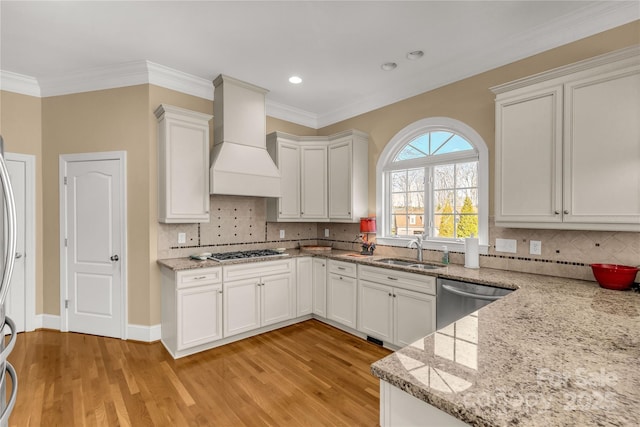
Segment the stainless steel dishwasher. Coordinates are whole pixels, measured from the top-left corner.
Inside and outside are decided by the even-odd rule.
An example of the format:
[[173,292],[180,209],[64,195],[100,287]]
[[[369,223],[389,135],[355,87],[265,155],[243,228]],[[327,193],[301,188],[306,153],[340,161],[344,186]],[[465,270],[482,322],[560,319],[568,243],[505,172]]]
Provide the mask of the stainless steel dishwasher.
[[472,283],[439,278],[437,279],[436,312],[436,328],[440,329],[481,308],[511,293],[513,290]]

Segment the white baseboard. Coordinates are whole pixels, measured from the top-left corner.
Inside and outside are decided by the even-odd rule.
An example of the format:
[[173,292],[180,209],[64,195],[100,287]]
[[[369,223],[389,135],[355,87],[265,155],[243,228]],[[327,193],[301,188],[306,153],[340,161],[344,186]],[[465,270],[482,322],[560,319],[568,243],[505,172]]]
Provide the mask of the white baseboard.
[[157,341],[161,339],[161,325],[159,324],[150,326],[129,324],[127,330],[127,339],[146,342],[150,342]]
[[[149,326],[129,324],[127,328],[127,339],[146,342],[153,342],[161,339],[161,326],[160,324]],[[61,319],[59,315],[43,314],[36,315],[34,323],[35,329],[46,329],[61,330]]]
[[37,314],[35,322],[35,329],[43,328],[48,329],[60,330],[61,326],[61,319],[59,315],[43,314]]

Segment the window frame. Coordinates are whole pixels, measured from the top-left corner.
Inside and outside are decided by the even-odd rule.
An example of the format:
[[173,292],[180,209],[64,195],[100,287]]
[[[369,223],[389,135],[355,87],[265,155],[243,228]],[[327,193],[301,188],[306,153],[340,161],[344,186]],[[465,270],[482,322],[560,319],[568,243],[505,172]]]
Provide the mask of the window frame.
[[[386,145],[377,161],[376,172],[376,213],[379,225],[376,239],[378,243],[387,245],[405,247],[414,239],[406,236],[393,236],[385,235],[389,229],[389,223],[391,219],[388,194],[390,194],[390,171],[425,167],[425,158],[411,159],[393,162],[394,158],[409,142],[423,134],[436,131],[452,132],[461,136],[473,146],[477,154],[478,168],[478,235],[481,253],[488,253],[489,167],[488,148],[482,137],[472,128],[464,123],[448,117],[432,117],[419,120],[407,126],[398,132]],[[445,245],[451,250],[458,252],[464,252],[464,239],[439,238],[429,237],[423,242],[423,248],[441,250]],[[460,163],[472,159],[468,151],[437,155],[437,164]]]

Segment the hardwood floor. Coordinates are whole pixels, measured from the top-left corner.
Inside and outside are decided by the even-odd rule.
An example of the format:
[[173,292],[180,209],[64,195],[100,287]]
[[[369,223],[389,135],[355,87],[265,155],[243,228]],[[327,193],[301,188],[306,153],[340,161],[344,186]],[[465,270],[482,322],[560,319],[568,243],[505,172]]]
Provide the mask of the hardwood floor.
[[10,420],[10,426],[317,426],[377,426],[379,418],[379,397],[378,380],[369,373],[369,365],[391,352],[315,320],[311,320],[174,361],[159,342],[150,344],[86,335],[43,330],[20,334],[10,360],[18,372],[19,385],[17,402]]

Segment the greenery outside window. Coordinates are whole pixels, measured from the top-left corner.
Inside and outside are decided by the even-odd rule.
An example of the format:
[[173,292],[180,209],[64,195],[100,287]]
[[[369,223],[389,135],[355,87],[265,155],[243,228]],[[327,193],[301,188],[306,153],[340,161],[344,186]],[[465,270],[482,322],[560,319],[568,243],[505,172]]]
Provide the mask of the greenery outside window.
[[417,235],[423,234],[434,249],[446,244],[458,249],[464,238],[474,236],[479,237],[481,245],[487,245],[488,162],[486,145],[479,135],[463,123],[447,118],[433,118],[419,121],[402,130],[387,145],[378,162],[378,206],[379,230],[378,241],[385,244],[404,245]]

